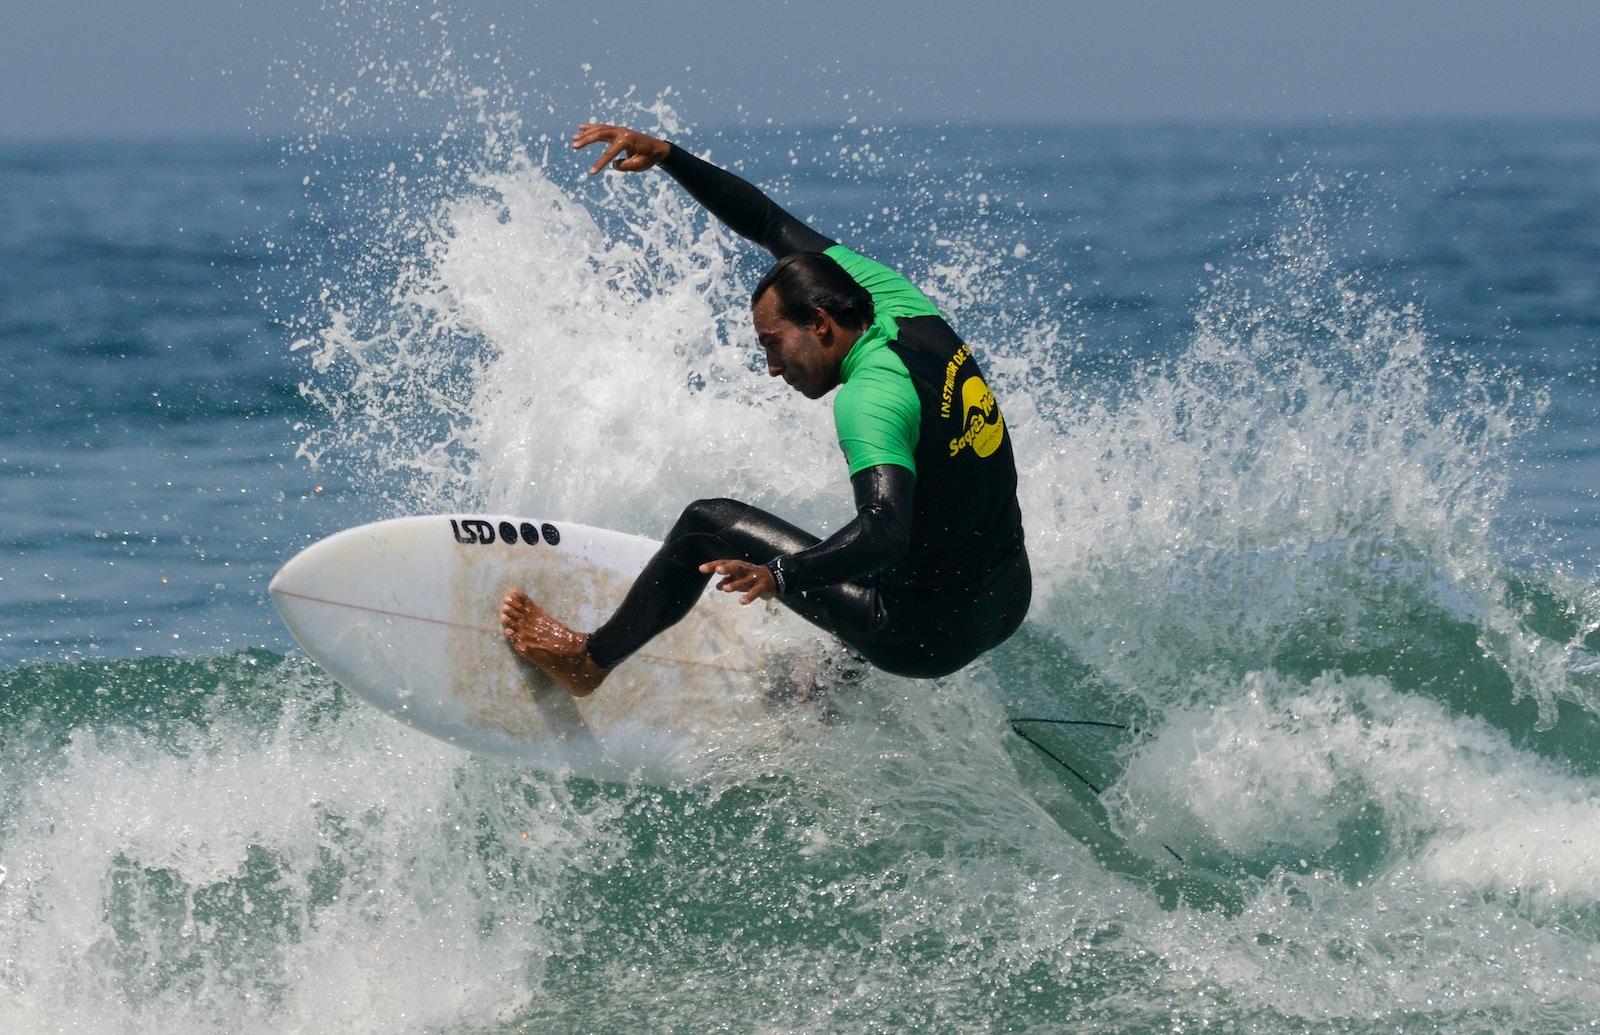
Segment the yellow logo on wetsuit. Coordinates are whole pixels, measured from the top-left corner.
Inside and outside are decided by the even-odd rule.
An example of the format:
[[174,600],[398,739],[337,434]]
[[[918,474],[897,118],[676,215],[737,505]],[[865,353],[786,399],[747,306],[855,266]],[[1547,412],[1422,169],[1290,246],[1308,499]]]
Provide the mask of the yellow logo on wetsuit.
[[962,406],[965,417],[965,432],[960,436],[949,441],[950,456],[954,457],[963,449],[970,445],[978,457],[988,457],[998,449],[1004,436],[1004,422],[994,394],[979,376],[971,376],[963,384],[961,390]]

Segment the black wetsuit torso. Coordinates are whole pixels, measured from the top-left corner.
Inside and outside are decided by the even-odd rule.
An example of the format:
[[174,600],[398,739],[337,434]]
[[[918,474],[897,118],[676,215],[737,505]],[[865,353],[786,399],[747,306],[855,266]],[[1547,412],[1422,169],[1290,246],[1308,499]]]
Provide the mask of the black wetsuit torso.
[[857,503],[857,517],[825,541],[749,505],[730,500],[702,500],[687,508],[618,611],[589,639],[589,654],[601,667],[612,667],[689,612],[708,579],[697,567],[708,560],[741,559],[773,567],[784,604],[837,636],[880,668],[907,676],[930,677],[952,672],[1012,635],[1028,611],[1031,583],[1016,495],[1016,475],[1009,430],[972,354],[925,296],[892,270],[858,256],[790,216],[752,185],[673,146],[663,167],[720,220],[780,258],[796,251],[827,253],[874,298],[874,321],[846,358],[834,409]]
[[[909,435],[914,445],[910,465],[916,477],[909,543],[905,556],[884,568],[879,579],[886,590],[897,595],[963,593],[983,585],[993,573],[1023,551],[1023,529],[1016,495],[1017,479],[1011,441],[998,403],[969,349],[939,314],[920,314],[893,318],[894,337],[883,344],[888,354],[878,364],[909,382],[916,399],[916,422]],[[840,254],[847,272],[865,263],[837,246],[825,254]],[[845,446],[852,474],[866,467],[864,461],[852,454],[852,443]],[[859,379],[860,374],[839,391],[843,397]],[[844,410],[842,397],[836,413]],[[857,351],[869,343],[857,342]]]

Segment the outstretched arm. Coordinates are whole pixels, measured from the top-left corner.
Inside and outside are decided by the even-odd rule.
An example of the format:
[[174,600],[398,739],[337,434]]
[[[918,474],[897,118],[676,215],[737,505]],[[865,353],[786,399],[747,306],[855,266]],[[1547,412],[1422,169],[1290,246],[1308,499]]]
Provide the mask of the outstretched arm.
[[786,212],[749,182],[696,157],[666,141],[622,127],[600,124],[582,124],[572,138],[574,150],[602,141],[608,146],[588,173],[596,175],[609,163],[620,171],[641,171],[660,165],[702,205],[735,232],[765,248],[777,258],[799,251],[824,251],[836,243]]

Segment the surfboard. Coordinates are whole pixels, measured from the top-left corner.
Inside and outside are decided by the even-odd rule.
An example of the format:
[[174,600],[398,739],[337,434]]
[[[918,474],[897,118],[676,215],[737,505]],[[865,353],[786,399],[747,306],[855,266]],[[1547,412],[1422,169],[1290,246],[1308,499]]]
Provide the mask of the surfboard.
[[392,519],[345,530],[313,544],[289,560],[269,583],[269,595],[296,642],[341,685],[395,718],[469,751],[518,759],[543,769],[604,778],[670,780],[684,775],[695,757],[769,717],[778,706],[761,678],[775,658],[818,642],[811,628],[775,604],[739,606],[735,595],[708,589],[691,614],[618,667],[594,695],[576,699],[510,650],[499,626],[500,603],[508,589],[519,586],[553,615],[577,629],[593,629],[612,613],[659,544],[643,537],[567,522],[503,515],[434,515]]

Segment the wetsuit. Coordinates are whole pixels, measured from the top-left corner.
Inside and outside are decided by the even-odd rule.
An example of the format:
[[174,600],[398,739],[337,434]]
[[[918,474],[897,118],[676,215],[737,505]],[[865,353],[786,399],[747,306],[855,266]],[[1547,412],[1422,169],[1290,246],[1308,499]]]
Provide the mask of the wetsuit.
[[1031,597],[1031,576],[1024,546],[1011,441],[997,402],[970,352],[923,293],[900,275],[845,248],[789,215],[751,184],[674,146],[662,167],[728,227],[768,249],[777,258],[799,251],[826,253],[872,297],[873,318],[842,363],[834,418],[855,494],[857,516],[825,541],[750,505],[726,499],[696,501],[685,510],[614,616],[589,637],[589,655],[600,666],[611,668],[690,611],[709,580],[698,567],[711,560],[736,559],[770,566],[782,604],[838,637],[880,669],[915,678],[952,673],[1009,637],[1024,620]]

